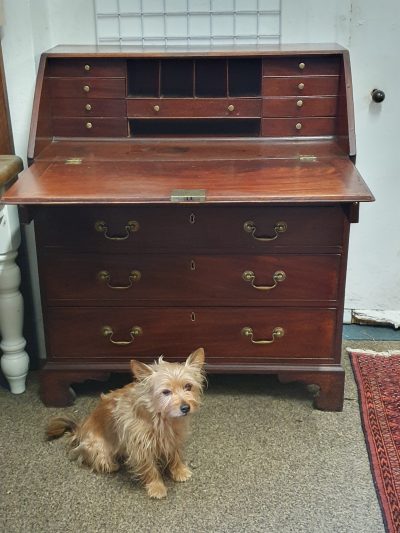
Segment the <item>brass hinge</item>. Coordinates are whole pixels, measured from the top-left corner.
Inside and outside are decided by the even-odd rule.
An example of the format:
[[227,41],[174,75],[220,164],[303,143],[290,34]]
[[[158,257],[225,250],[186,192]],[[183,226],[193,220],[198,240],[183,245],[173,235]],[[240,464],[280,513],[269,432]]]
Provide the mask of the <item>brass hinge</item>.
[[65,164],[72,165],[80,165],[82,163],[82,159],[80,158],[70,158],[65,160]]
[[176,189],[171,191],[170,200],[172,202],[204,202],[206,198],[206,190],[202,189]]
[[300,155],[299,158],[300,161],[305,162],[313,162],[317,161],[317,157],[312,155]]

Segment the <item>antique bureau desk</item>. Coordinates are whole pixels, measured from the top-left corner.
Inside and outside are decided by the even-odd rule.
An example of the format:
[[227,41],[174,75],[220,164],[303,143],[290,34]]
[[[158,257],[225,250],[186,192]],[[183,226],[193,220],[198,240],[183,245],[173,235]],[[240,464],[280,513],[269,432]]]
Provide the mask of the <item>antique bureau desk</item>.
[[41,396],[46,405],[65,406],[73,400],[69,385],[88,379],[103,379],[111,372],[128,370],[131,357],[149,362],[162,353],[169,360],[181,360],[200,345],[205,347],[208,373],[276,373],[283,382],[296,380],[320,386],[315,402],[318,409],[342,410],[344,373],[341,363],[341,342],[349,226],[358,220],[359,202],[374,200],[354,165],[355,147],[351,78],[348,51],[336,45],[292,46],[213,48],[57,47],[42,55],[37,81],[28,154],[30,165],[5,195],[6,203],[19,204],[26,222],[34,221],[46,340],[47,356],[41,375]]

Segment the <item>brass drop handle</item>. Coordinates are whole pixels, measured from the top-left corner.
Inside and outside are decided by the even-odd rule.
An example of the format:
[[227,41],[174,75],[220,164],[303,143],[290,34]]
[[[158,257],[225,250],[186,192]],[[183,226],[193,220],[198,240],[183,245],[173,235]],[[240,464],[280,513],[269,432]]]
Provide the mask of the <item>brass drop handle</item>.
[[299,90],[303,90],[305,88],[305,84],[302,82],[297,85],[299,86],[297,86]]
[[300,70],[304,70],[306,66],[307,65],[303,62],[300,62],[298,65],[298,66]]
[[229,112],[233,112],[235,110],[235,106],[231,104],[230,104],[227,109],[228,109]]
[[271,290],[277,287],[278,283],[282,282],[286,279],[286,275],[284,271],[276,271],[273,276],[274,285],[266,286],[255,285],[255,275],[253,271],[248,270],[248,271],[243,272],[242,277],[244,281],[251,283],[252,287],[258,290],[267,291]]
[[91,104],[86,104],[85,106],[85,110],[87,111],[91,111],[92,109],[92,108]]
[[87,64],[84,65],[84,70],[86,71],[90,71],[91,69],[91,65]]
[[87,129],[92,129],[93,125],[91,122],[87,122],[85,126]]
[[83,91],[88,93],[89,91],[90,93],[90,86],[88,85],[84,85],[83,87]]
[[139,224],[136,220],[132,220],[127,223],[128,224],[124,227],[126,234],[122,236],[112,236],[108,235],[108,228],[107,224],[103,221],[95,221],[94,227],[97,232],[103,233],[105,238],[109,240],[120,241],[125,240],[129,238],[130,234],[139,231]]
[[298,108],[299,106],[299,108],[303,107],[304,103],[303,100],[299,99],[301,100],[297,100],[296,104]]
[[121,286],[111,284],[111,276],[109,272],[105,270],[101,270],[103,271],[98,272],[97,277],[100,281],[106,284],[110,289],[117,290],[121,290],[130,289],[133,285],[133,283],[138,282],[141,278],[141,272],[137,270],[132,270],[128,276],[129,284]]
[[126,341],[119,340],[119,341],[113,339],[114,332],[112,328],[109,326],[104,326],[102,329],[102,335],[106,337],[108,337],[108,339],[112,344],[120,346],[124,346],[129,345],[134,341],[136,337],[140,336],[143,334],[143,330],[140,326],[136,326],[132,327],[129,333],[129,334],[131,338],[130,340]]
[[277,339],[279,339],[283,337],[285,333],[284,329],[281,327],[275,327],[272,332],[272,339],[266,339],[254,340],[253,335],[253,329],[250,327],[244,327],[241,331],[242,336],[246,337],[250,339],[251,343],[256,344],[266,345],[267,344],[272,344]]
[[250,233],[254,239],[260,241],[265,242],[272,241],[278,238],[279,234],[286,232],[287,228],[287,223],[283,221],[276,222],[274,229],[275,235],[271,237],[266,237],[256,236],[255,234],[257,230],[255,223],[252,221],[245,221],[243,228],[246,233]]
[[159,112],[160,110],[160,106],[158,105],[154,105],[153,108],[155,112]]

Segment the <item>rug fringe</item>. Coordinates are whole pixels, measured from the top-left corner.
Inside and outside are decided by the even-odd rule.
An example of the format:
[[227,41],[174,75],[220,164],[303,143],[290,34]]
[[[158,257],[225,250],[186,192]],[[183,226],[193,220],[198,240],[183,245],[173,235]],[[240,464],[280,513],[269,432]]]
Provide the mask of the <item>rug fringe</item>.
[[372,350],[366,349],[354,349],[350,347],[346,347],[347,354],[348,353],[356,353],[370,355],[375,356],[379,356],[388,357],[396,355],[400,355],[400,351],[398,350],[392,350],[377,352]]

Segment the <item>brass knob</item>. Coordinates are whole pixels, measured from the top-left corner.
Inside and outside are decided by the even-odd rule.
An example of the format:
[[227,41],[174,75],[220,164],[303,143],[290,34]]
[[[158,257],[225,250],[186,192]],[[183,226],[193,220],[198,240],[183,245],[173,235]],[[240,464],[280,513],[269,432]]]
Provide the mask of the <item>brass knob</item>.
[[88,85],[84,85],[83,88],[84,92],[89,92],[90,90],[90,86]]
[[87,122],[86,124],[86,128],[88,129],[92,129],[93,125],[91,122]]
[[302,100],[298,100],[296,103],[297,107],[299,107],[299,108],[303,106],[303,102]]
[[92,110],[92,106],[90,104],[86,104],[85,106],[85,110],[90,111]]
[[85,64],[84,66],[84,70],[86,71],[90,71],[91,70],[91,66],[89,64]]
[[303,90],[305,86],[304,83],[303,84],[302,82],[298,84],[298,88],[299,90]]
[[301,130],[302,128],[302,124],[301,123],[297,123],[295,127],[296,127],[297,130]]
[[154,106],[153,108],[155,112],[159,112],[160,110],[160,106],[158,105],[154,105]]
[[306,65],[305,64],[304,62],[300,62],[298,66],[300,70],[304,70]]
[[234,105],[230,104],[227,109],[231,112],[234,111],[235,108]]

